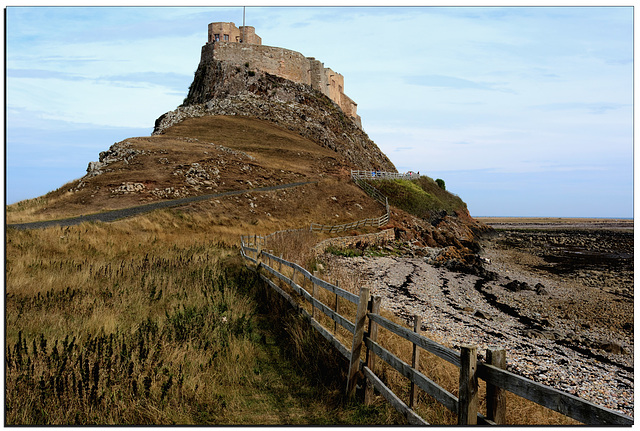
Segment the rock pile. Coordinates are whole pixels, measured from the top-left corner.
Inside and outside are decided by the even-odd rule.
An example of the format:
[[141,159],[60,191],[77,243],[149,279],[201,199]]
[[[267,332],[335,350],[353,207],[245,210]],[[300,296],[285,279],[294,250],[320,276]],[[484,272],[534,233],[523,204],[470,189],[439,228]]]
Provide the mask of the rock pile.
[[118,187],[111,190],[111,194],[120,194],[139,193],[145,190],[145,185],[141,183],[125,182],[127,183],[123,183]]
[[220,171],[215,167],[204,167],[199,164],[201,163],[192,163],[186,171],[186,172],[182,169],[177,169],[173,175],[184,175],[186,183],[192,186],[196,186],[200,185],[205,186],[217,186],[215,179],[220,179]]
[[108,166],[113,163],[120,161],[127,163],[134,157],[139,154],[144,154],[144,151],[131,148],[132,144],[126,140],[113,144],[108,150],[99,153],[99,161],[95,162],[89,162],[85,178],[90,178],[101,174],[110,170]]

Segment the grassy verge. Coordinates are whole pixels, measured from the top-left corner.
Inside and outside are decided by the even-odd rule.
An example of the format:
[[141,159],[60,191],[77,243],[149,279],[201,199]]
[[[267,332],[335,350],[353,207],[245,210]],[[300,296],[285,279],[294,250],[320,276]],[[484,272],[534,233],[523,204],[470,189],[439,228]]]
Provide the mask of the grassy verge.
[[433,179],[422,175],[420,178],[411,180],[402,179],[390,180],[377,180],[372,182],[372,185],[378,189],[382,194],[388,197],[390,204],[406,211],[422,219],[429,220],[443,211],[450,214],[460,209],[466,208],[466,204],[457,196],[439,187]]
[[110,224],[87,224],[71,227],[25,231],[7,230],[6,247],[5,424],[10,425],[98,425],[333,424],[396,424],[400,419],[383,403],[370,408],[344,402],[339,374],[325,372],[332,363],[330,351],[301,321],[288,315],[286,307],[275,307],[253,272],[244,267],[230,238],[238,238],[234,232],[221,232],[219,226],[172,211],[160,211],[147,216]]

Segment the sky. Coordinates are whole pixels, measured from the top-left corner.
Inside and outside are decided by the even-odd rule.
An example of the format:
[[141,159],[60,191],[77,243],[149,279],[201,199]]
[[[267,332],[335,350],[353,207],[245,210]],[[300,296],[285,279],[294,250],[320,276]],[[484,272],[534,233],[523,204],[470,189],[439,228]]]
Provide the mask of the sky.
[[[447,189],[464,199],[472,216],[633,217],[633,7],[522,7],[429,7],[255,7],[246,7],[246,24],[254,26],[264,45],[287,48],[315,58],[345,77],[345,93],[357,103],[364,130],[402,173],[410,170],[445,180]],[[221,21],[242,24],[242,7],[11,7],[6,7],[5,110],[5,198],[7,204],[42,195],[86,174],[86,166],[114,143],[130,137],[151,135],[156,118],[182,103],[199,62],[201,46],[207,42],[207,23]]]

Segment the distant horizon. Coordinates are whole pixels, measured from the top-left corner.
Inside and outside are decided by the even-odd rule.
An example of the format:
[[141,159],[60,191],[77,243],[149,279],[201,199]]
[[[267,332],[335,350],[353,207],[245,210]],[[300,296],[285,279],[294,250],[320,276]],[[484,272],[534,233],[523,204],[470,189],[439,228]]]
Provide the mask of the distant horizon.
[[472,215],[473,218],[509,218],[532,219],[538,218],[545,219],[585,219],[608,220],[634,220],[634,217],[599,217],[577,216],[560,217],[552,216],[480,216]]
[[[344,93],[357,103],[364,130],[400,171],[417,171],[445,181],[447,189],[462,198],[471,214],[514,214],[518,217],[548,217],[633,219],[633,95],[633,6],[450,6],[395,6],[246,7],[247,25],[253,26],[265,45],[286,48],[315,58],[345,77]],[[181,105],[195,74],[210,22],[240,22],[244,11],[240,5],[228,7],[11,6],[5,8],[5,85],[6,91],[5,204],[38,197],[84,175],[87,165],[117,141],[150,134],[156,118]]]

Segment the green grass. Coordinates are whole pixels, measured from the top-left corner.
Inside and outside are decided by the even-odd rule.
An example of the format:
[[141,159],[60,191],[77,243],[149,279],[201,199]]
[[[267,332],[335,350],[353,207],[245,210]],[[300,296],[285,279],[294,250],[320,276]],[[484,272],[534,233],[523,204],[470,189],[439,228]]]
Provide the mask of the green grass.
[[326,248],[325,252],[338,256],[345,257],[358,257],[362,256],[371,257],[396,256],[400,255],[402,252],[394,248],[388,249],[375,245],[367,245],[363,248],[347,247],[330,246]]
[[421,178],[410,180],[403,179],[387,180],[378,180],[370,182],[384,195],[388,197],[390,204],[418,217],[428,221],[442,213],[452,214],[458,210],[465,209],[466,205],[458,196],[443,189],[432,179],[423,175]]
[[364,255],[363,250],[349,247],[342,248],[335,246],[329,246],[325,251],[332,254],[337,256],[348,257],[355,257]]

